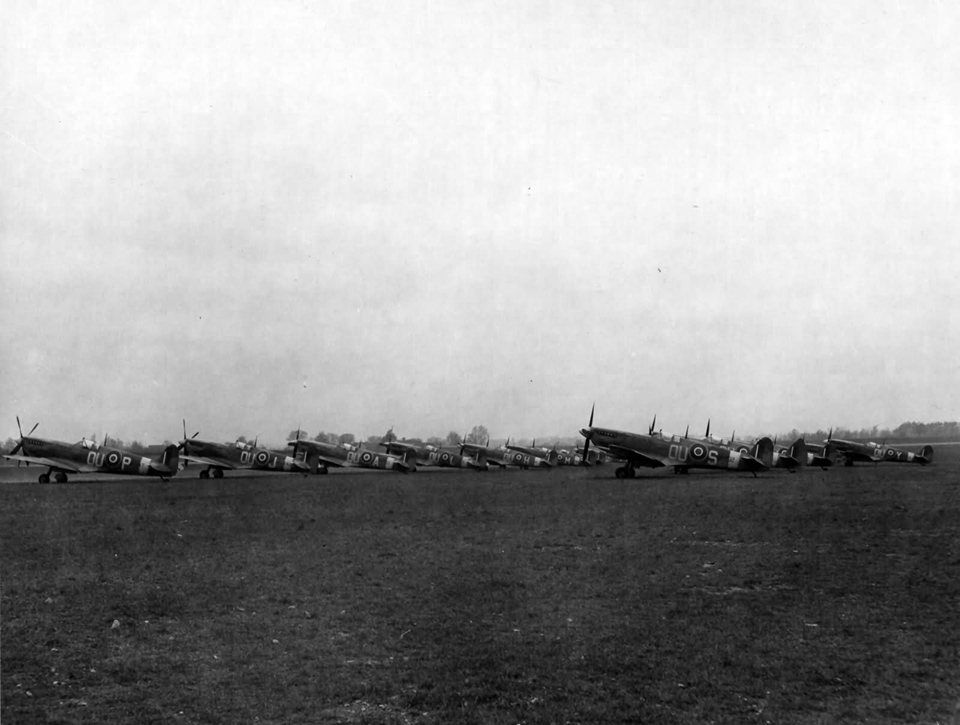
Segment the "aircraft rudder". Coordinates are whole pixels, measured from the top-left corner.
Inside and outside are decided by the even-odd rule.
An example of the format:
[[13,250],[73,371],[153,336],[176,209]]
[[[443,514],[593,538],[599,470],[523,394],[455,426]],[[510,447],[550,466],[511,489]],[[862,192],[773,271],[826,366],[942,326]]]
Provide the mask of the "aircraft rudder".
[[175,444],[171,444],[164,449],[161,458],[161,464],[174,474],[179,471],[179,446]]
[[931,463],[933,459],[934,454],[934,450],[932,445],[924,445],[921,449],[919,455],[923,460],[924,463]]
[[794,442],[790,448],[791,456],[797,461],[798,467],[806,467],[808,457],[806,444],[804,438],[800,437]]
[[761,461],[765,465],[770,468],[773,464],[773,456],[774,448],[772,440],[768,437],[764,436],[757,441],[754,447],[753,453],[754,457]]

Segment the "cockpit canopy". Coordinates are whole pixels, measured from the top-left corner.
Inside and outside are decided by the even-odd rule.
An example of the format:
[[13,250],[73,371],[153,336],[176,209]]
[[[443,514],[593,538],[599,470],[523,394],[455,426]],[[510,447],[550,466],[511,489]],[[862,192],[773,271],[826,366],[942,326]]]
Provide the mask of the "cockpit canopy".
[[78,444],[82,446],[84,449],[91,450],[98,450],[101,445],[92,440],[88,440],[84,436]]

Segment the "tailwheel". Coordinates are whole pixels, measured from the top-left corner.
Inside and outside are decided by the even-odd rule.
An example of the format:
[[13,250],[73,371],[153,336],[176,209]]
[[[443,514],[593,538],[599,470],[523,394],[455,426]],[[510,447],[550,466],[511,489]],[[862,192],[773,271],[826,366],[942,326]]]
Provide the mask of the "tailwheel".
[[223,478],[223,470],[219,468],[214,468],[212,471],[212,475],[214,479],[219,479]]
[[50,482],[50,476],[46,473],[44,473],[39,476],[38,480],[40,484],[49,484]]
[[58,483],[67,483],[68,479],[67,475],[63,472],[59,472],[55,474],[55,481]]
[[200,471],[199,476],[202,479],[208,479],[210,475],[209,473],[209,469],[205,469]]

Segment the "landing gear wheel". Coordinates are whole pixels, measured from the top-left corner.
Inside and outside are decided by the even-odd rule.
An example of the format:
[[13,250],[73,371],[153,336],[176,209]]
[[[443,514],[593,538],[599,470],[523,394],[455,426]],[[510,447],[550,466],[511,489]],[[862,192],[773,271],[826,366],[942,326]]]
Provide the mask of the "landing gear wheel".
[[38,480],[40,484],[49,484],[50,482],[50,477],[48,474],[44,473],[39,476]]
[[66,474],[61,472],[55,473],[55,481],[58,483],[65,483],[69,480]]
[[214,468],[216,469],[213,469],[212,474],[213,478],[218,479],[224,478],[223,477],[223,470],[218,468]]
[[615,470],[615,477],[618,479],[622,479],[627,478],[628,475],[626,467],[620,467]]
[[324,467],[319,467],[317,473],[319,475],[327,475],[329,472],[328,468]]
[[209,471],[205,469],[205,470],[200,471],[199,477],[202,479],[208,479],[209,477]]

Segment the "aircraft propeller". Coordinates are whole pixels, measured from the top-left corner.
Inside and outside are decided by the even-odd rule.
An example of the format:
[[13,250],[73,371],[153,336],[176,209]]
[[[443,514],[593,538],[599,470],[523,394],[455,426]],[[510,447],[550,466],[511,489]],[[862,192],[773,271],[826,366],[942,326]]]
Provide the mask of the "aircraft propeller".
[[[654,433],[656,421],[656,414],[655,414],[651,423],[649,427],[648,434],[649,435],[653,435]],[[592,414],[591,416],[591,421],[592,419]]]
[[[585,440],[581,464],[585,466],[588,465],[588,458],[590,443],[590,438],[585,435]],[[588,430],[592,429],[595,409],[595,401],[592,406],[588,426]]]
[[199,434],[199,430],[195,433],[188,440],[186,432],[185,419],[183,419],[183,431],[184,437],[182,441],[178,444],[178,448],[187,451],[186,447],[189,441],[195,439]]
[[706,427],[705,438],[708,439],[710,438],[710,419],[708,418],[707,426]]
[[[20,434],[20,439],[14,448],[9,455],[16,455],[18,451],[22,448],[24,435],[23,435],[21,426],[18,415],[16,418],[18,427],[18,431]],[[27,436],[31,435],[38,426],[39,422],[38,421],[28,433]],[[18,466],[19,468],[19,461]]]

